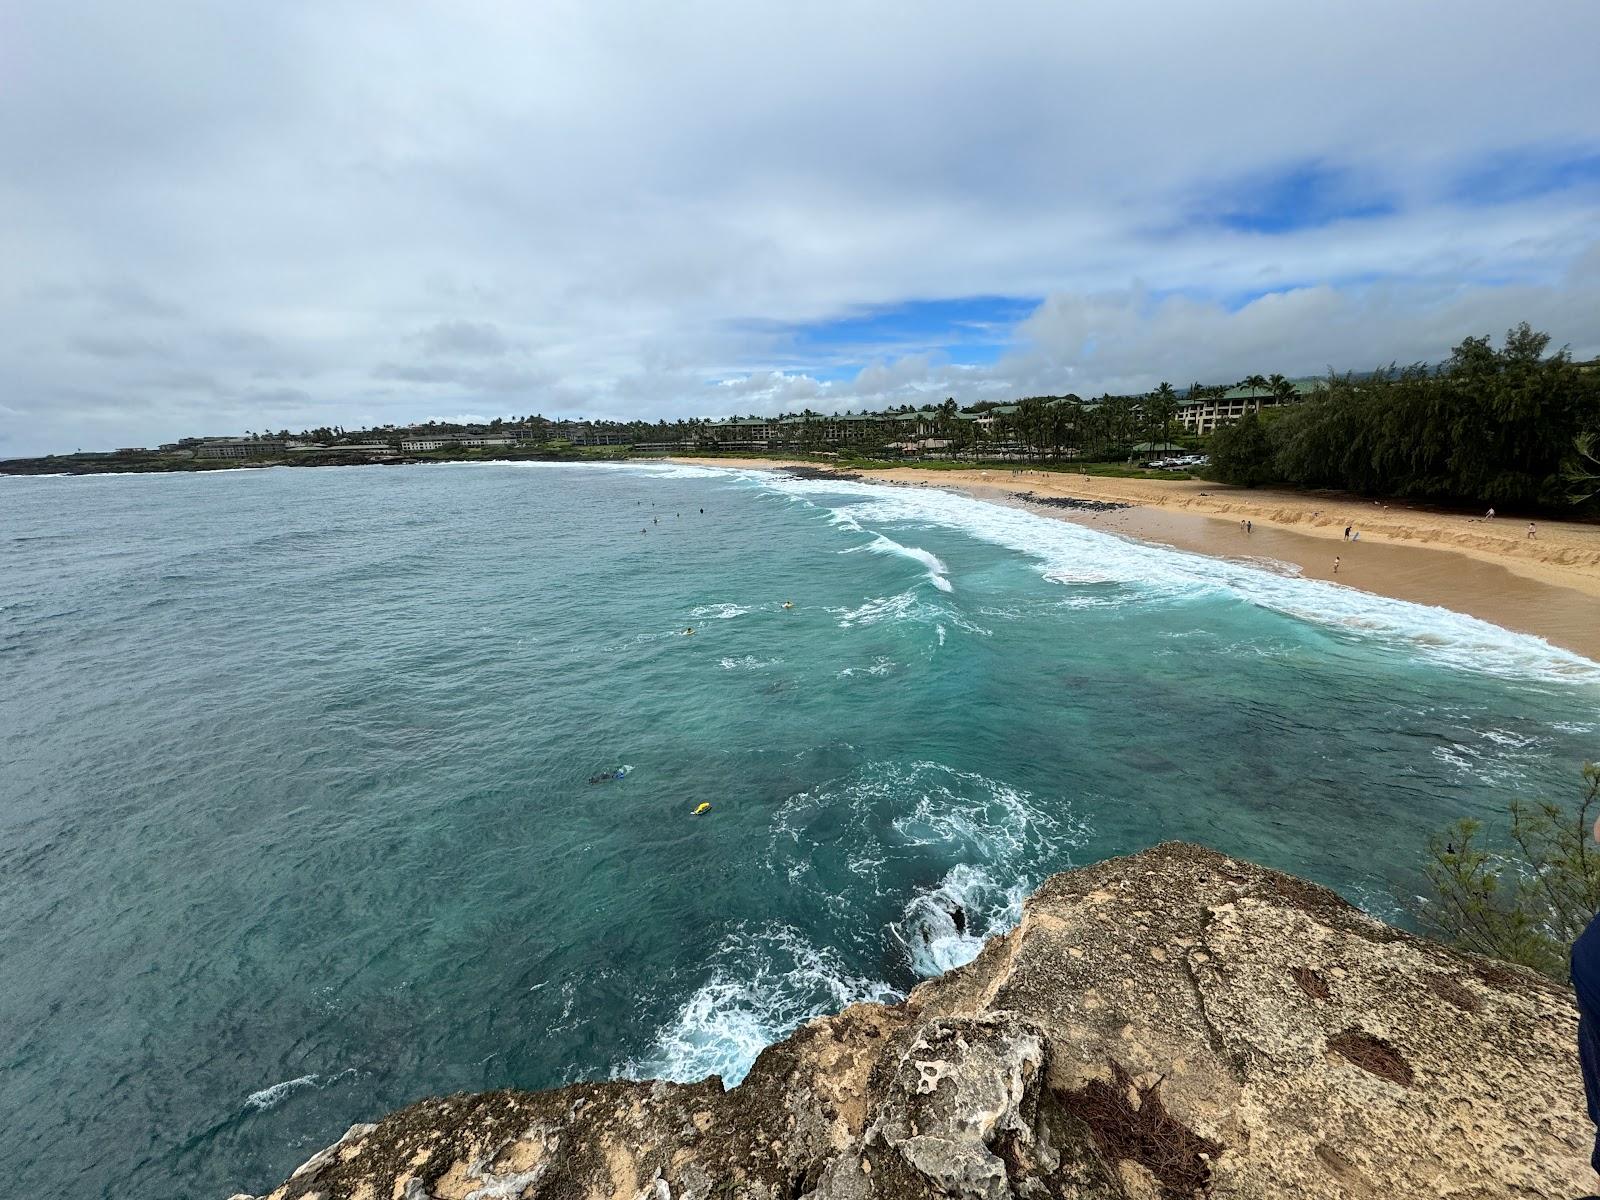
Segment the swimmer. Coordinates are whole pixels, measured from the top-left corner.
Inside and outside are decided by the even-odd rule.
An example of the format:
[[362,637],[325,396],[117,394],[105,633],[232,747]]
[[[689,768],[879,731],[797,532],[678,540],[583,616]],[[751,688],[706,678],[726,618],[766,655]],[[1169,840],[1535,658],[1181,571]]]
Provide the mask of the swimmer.
[[695,630],[691,627],[687,627],[684,631],[684,636],[689,636],[694,634]]
[[786,610],[794,608],[792,601],[785,600],[781,607]]

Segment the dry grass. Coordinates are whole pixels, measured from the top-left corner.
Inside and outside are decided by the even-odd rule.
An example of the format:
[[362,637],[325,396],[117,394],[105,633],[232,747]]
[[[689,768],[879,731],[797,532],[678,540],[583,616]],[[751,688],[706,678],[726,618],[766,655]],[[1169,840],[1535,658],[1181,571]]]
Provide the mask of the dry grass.
[[1298,984],[1308,997],[1319,1000],[1328,1000],[1331,994],[1329,986],[1323,976],[1307,966],[1302,965],[1295,968],[1293,975]]
[[1354,1028],[1343,1031],[1328,1040],[1328,1048],[1341,1055],[1360,1068],[1372,1074],[1408,1088],[1414,1084],[1414,1074],[1410,1065],[1400,1051],[1384,1040]]
[[1437,996],[1456,1007],[1468,1012],[1475,1013],[1482,1011],[1482,1004],[1474,994],[1455,979],[1442,973],[1434,973],[1426,976],[1426,986]]
[[1092,1080],[1081,1090],[1060,1095],[1063,1108],[1086,1125],[1102,1158],[1114,1168],[1117,1161],[1128,1160],[1144,1166],[1158,1180],[1166,1196],[1188,1200],[1197,1194],[1208,1194],[1211,1182],[1211,1162],[1224,1147],[1188,1128],[1167,1112],[1161,1098],[1159,1081],[1147,1089],[1137,1088],[1128,1072],[1111,1060],[1112,1080]]

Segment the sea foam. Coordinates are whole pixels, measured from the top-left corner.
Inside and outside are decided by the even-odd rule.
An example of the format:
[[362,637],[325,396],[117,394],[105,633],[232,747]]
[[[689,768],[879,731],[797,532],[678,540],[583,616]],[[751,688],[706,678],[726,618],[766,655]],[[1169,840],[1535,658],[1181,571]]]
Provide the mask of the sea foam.
[[936,976],[974,960],[988,937],[1010,930],[1021,919],[1022,905],[1030,889],[1019,879],[1002,885],[987,867],[963,863],[953,867],[935,887],[917,892],[906,904],[903,917],[891,930],[903,946],[913,970],[924,978]]
[[1068,585],[1116,585],[1127,602],[1177,600],[1203,593],[1222,594],[1360,638],[1402,643],[1421,656],[1445,666],[1514,678],[1546,678],[1553,675],[1572,681],[1600,682],[1600,664],[1537,638],[1450,610],[1389,598],[1341,585],[1147,543],[1014,508],[935,489],[763,475],[753,477],[763,487],[793,497],[821,500],[864,524],[889,523],[950,528],[1028,556],[1047,580]]
[[833,1012],[860,1001],[893,1002],[901,997],[889,984],[850,974],[836,951],[810,943],[793,925],[771,923],[755,930],[740,928],[726,938],[714,956],[708,978],[698,986],[659,1033],[646,1056],[626,1062],[613,1073],[626,1078],[660,1078],[691,1083],[712,1074],[720,1075],[726,1087],[738,1085],[763,1049],[813,1017]]
[[320,1077],[316,1073],[279,1082],[250,1094],[245,1101],[246,1106],[257,1111],[265,1111],[275,1107],[294,1091],[309,1087],[315,1087]]

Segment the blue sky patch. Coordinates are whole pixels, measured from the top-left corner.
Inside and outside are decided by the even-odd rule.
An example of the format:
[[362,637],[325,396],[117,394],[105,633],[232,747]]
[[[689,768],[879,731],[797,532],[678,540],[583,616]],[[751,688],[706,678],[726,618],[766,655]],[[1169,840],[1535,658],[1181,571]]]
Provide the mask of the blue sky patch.
[[901,303],[857,308],[837,317],[805,323],[751,322],[744,327],[771,337],[772,366],[801,371],[823,380],[851,379],[868,362],[926,353],[963,366],[991,364],[1013,344],[1015,326],[1038,308],[1041,298],[1006,296],[971,296],[936,300],[912,300]]
[[1184,221],[1185,226],[1213,226],[1244,233],[1279,234],[1324,227],[1341,221],[1372,219],[1392,215],[1399,210],[1397,202],[1390,193],[1365,183],[1349,170],[1316,162],[1305,162],[1230,180],[1205,192],[1189,204]]
[[1499,204],[1582,188],[1600,188],[1600,152],[1593,149],[1555,148],[1546,147],[1504,151],[1485,156],[1458,172],[1450,183],[1448,196],[1457,202],[1476,205]]

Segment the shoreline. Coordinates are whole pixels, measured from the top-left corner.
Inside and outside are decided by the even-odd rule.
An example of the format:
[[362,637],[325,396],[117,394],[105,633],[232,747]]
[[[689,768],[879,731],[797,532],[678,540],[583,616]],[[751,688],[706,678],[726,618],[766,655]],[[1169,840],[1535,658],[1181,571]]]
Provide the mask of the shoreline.
[[[793,466],[901,486],[931,486],[1150,543],[1271,569],[1273,563],[1286,565],[1302,575],[1409,602],[1447,609],[1539,638],[1600,663],[1600,525],[1565,521],[1539,521],[1537,540],[1525,539],[1526,522],[1508,517],[1490,521],[1422,506],[1344,496],[1235,488],[1196,480],[1160,481],[989,469],[838,469],[801,461],[674,456],[670,461],[691,465],[765,469]],[[1129,505],[1113,511],[1074,510],[1028,503],[1022,492],[1042,497],[1065,497]],[[1347,522],[1363,535],[1353,543],[1342,537]],[[1239,528],[1244,519],[1254,523],[1250,534]]]

